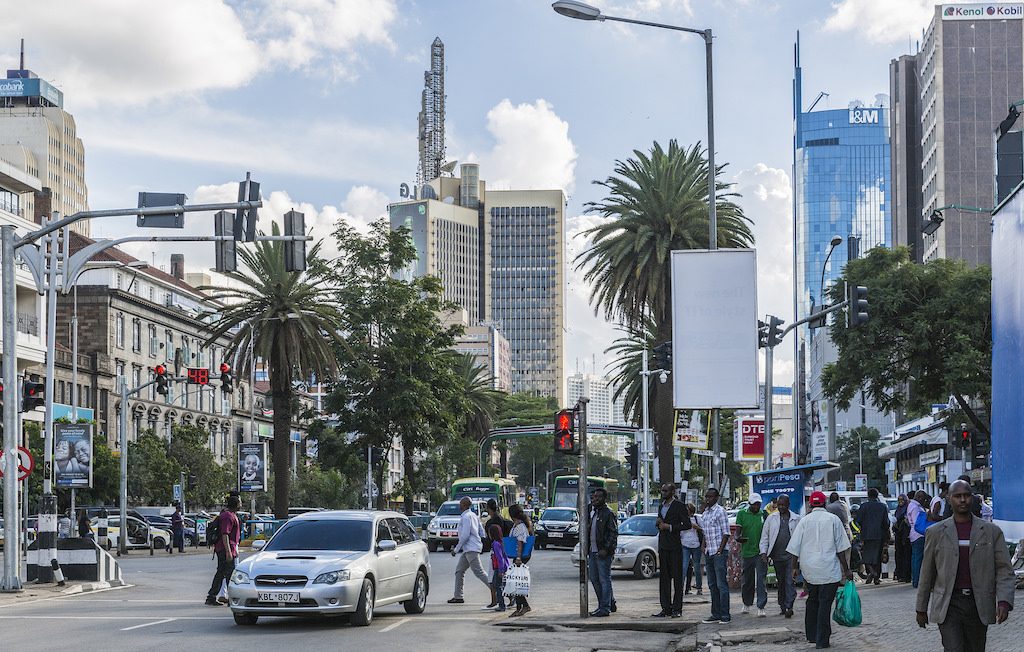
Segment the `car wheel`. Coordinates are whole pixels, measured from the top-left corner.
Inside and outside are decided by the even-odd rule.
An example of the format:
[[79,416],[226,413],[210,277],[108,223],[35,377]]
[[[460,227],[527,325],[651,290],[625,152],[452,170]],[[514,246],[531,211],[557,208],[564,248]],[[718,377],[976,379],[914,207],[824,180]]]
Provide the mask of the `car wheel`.
[[166,548],[166,541],[161,537],[155,537],[153,543],[154,548],[160,550]]
[[234,622],[240,626],[252,626],[256,624],[258,620],[258,616],[256,615],[245,613],[233,613]]
[[450,552],[452,549],[454,544],[448,543],[444,544],[443,545],[443,550],[446,552]]
[[420,614],[425,610],[427,594],[427,582],[425,574],[421,571],[418,571],[416,577],[411,599],[403,603],[406,613],[411,614]]
[[645,551],[640,554],[635,563],[633,571],[636,578],[641,579],[652,579],[657,569],[657,564],[653,554],[649,551]]
[[369,625],[372,622],[374,610],[374,587],[372,582],[368,579],[364,579],[361,593],[357,604],[357,608],[351,619],[352,624],[360,627]]
[[428,551],[432,553],[437,552],[438,548],[438,542],[436,541],[428,541]]
[[542,550],[546,549],[547,545],[548,544],[544,544],[538,543],[536,546],[537,548]]

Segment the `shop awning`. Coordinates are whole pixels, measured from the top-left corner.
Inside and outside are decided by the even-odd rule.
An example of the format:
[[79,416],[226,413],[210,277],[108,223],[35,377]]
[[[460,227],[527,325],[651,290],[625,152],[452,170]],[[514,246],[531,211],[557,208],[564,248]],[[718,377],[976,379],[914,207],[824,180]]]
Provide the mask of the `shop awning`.
[[912,436],[895,442],[889,446],[881,447],[878,452],[879,458],[892,458],[896,453],[918,445],[944,445],[948,443],[949,436],[944,421],[938,421],[929,427],[917,432]]

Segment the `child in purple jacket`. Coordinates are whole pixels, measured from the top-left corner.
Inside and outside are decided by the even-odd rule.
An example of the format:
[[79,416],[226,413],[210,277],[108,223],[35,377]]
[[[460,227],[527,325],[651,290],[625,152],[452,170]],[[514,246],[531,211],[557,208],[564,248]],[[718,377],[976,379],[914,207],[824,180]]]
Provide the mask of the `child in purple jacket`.
[[500,612],[506,611],[505,601],[503,596],[504,576],[510,564],[504,549],[502,528],[498,525],[493,523],[488,530],[488,536],[491,542],[491,562],[493,573],[491,582],[494,598],[491,604],[483,609],[493,609]]

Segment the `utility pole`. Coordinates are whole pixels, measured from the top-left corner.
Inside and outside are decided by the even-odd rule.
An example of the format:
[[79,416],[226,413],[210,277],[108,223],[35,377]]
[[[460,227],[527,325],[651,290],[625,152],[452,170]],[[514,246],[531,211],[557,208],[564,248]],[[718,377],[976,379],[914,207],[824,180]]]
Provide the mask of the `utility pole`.
[[21,543],[17,532],[18,516],[18,482],[17,478],[18,458],[18,434],[21,430],[20,411],[17,404],[20,400],[17,378],[16,317],[16,306],[15,255],[15,227],[11,224],[1,224],[0,230],[0,263],[2,270],[0,289],[7,300],[2,301],[3,351],[2,359],[3,393],[3,455],[5,472],[3,478],[4,499],[3,510],[6,532],[4,550],[4,573],[0,590],[7,592],[20,591],[22,587],[20,576]]
[[650,438],[649,419],[649,353],[646,346],[642,350],[641,389],[641,403],[642,424],[638,443],[640,463],[639,470],[639,486],[641,497],[642,513],[648,513],[649,487],[649,473],[648,450]]
[[580,617],[585,619],[589,616],[587,576],[587,566],[589,550],[589,514],[587,508],[588,502],[588,474],[586,454],[587,450],[587,404],[590,398],[582,397],[577,402],[576,411],[579,416],[579,427],[578,454],[580,470],[578,492],[579,537],[581,561],[579,569],[580,595]]

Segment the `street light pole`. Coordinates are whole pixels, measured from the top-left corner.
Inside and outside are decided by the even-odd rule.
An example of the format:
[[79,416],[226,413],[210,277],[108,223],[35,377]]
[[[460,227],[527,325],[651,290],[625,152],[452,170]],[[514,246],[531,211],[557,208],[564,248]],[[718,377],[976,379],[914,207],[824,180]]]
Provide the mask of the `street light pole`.
[[2,348],[3,399],[6,407],[3,411],[3,456],[5,472],[3,477],[4,497],[3,512],[7,530],[4,548],[4,571],[0,592],[14,592],[22,590],[20,575],[21,548],[16,526],[18,518],[18,482],[17,478],[18,458],[18,434],[20,430],[20,412],[15,405],[20,399],[17,383],[16,313],[16,288],[14,259],[16,235],[12,224],[1,224],[0,232],[0,261],[2,265],[2,277],[0,281],[0,288],[5,299],[1,304],[3,333]]

